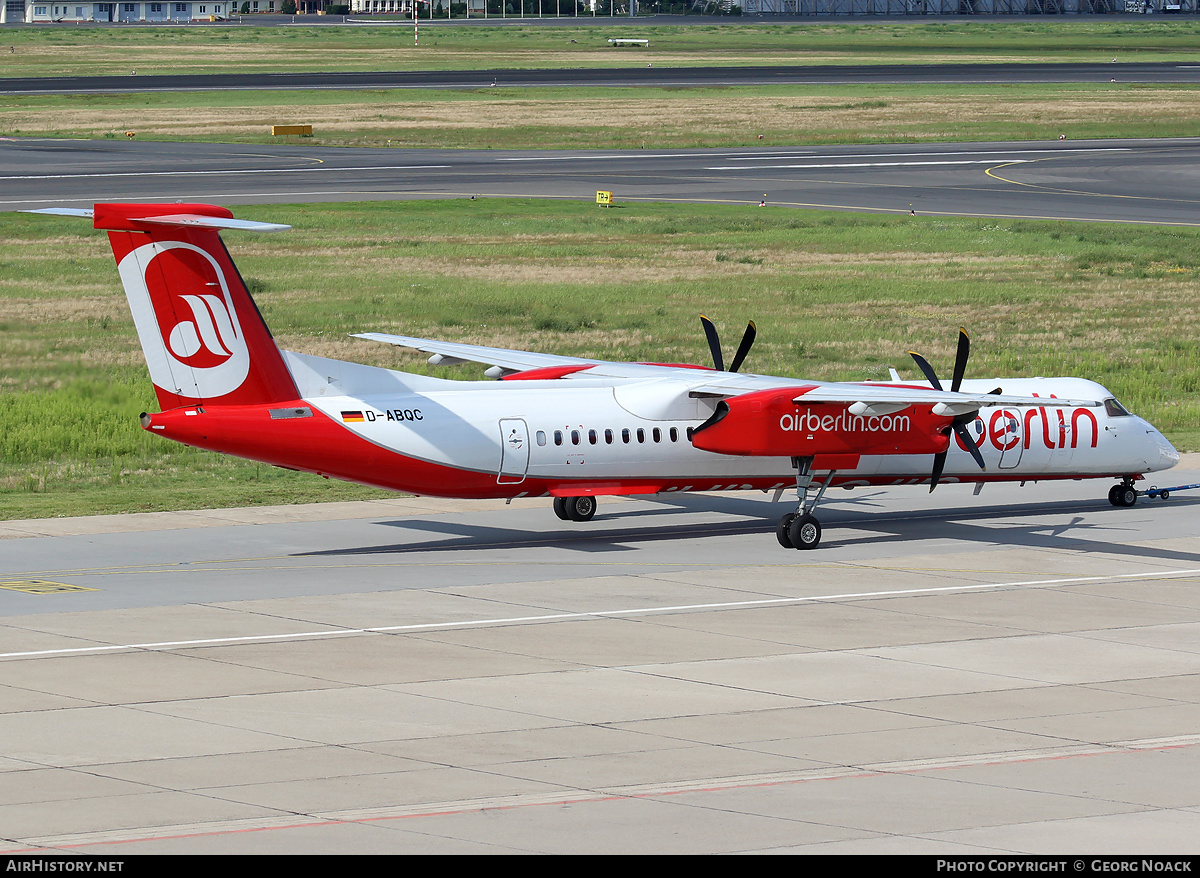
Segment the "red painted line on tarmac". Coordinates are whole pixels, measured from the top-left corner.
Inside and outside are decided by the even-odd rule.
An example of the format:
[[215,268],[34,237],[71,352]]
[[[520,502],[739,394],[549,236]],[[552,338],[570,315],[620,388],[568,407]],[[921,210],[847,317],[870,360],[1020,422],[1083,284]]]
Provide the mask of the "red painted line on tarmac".
[[592,796],[567,797],[546,801],[474,806],[350,819],[330,819],[266,826],[160,835],[87,842],[49,847],[28,847],[0,850],[0,855],[16,855],[94,847],[264,832],[411,819],[450,816],[488,811],[503,811],[524,808],[596,803],[657,798],[698,793],[708,793],[828,781],[859,779],[897,775],[912,775],[928,772],[1002,765],[1064,760],[1085,757],[1182,749],[1200,745],[1200,741],[1181,743],[1166,743],[1156,746],[1137,747],[1116,745],[1087,752],[1005,759],[923,766],[891,771],[877,770],[838,775],[830,775],[714,785],[705,787],[682,787],[677,789]]

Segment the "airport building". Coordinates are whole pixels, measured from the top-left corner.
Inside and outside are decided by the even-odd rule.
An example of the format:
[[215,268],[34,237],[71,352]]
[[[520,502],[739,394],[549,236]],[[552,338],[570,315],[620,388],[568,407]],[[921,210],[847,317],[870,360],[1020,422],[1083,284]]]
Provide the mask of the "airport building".
[[[278,13],[282,7],[282,0],[189,0],[185,2],[98,2],[74,0],[0,0],[0,23],[149,22],[180,22],[222,20],[239,14]],[[296,0],[297,13],[316,13],[324,8],[326,0]]]
[[741,0],[743,13],[749,15],[840,16],[967,15],[1019,15],[1042,14],[1053,15],[1135,13],[1195,13],[1198,0]]
[[[23,21],[29,23],[74,22],[92,21],[99,22],[174,22],[225,18],[236,9],[233,0],[207,0],[200,2],[82,2],[77,0],[4,0],[6,21]],[[266,3],[259,0],[264,12]]]
[[[1130,13],[1196,13],[1200,7],[1200,0],[739,0],[743,14],[750,16],[803,16],[856,17],[921,15],[1076,15]],[[0,23],[99,22],[177,22],[218,20],[242,13],[276,13],[282,8],[282,0],[191,0],[187,2],[87,2],[67,0],[0,0]],[[384,14],[411,14],[413,0],[350,0],[350,13],[357,15]],[[316,13],[324,8],[326,0],[297,0],[297,13]],[[467,0],[470,15],[486,16],[485,0]],[[574,4],[590,9],[589,0],[574,0]],[[548,14],[553,0],[546,0]]]

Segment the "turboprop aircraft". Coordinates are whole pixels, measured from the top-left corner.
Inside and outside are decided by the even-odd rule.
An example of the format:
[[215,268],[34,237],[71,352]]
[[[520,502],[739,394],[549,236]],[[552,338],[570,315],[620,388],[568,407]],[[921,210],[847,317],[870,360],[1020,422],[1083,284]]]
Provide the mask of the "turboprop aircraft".
[[901,485],[1098,478],[1116,479],[1108,498],[1115,507],[1136,503],[1135,481],[1178,462],[1178,453],[1152,425],[1127,410],[1101,385],[1076,378],[964,380],[970,341],[962,331],[948,389],[922,356],[911,354],[927,381],[862,382],[830,383],[739,373],[757,332],[752,322],[727,370],[712,321],[702,319],[715,366],[612,362],[375,333],[357,336],[430,354],[430,363],[479,362],[496,382],[448,380],[279,350],[218,234],[222,230],[281,231],[285,225],[236,220],[226,208],[200,204],[96,204],[93,210],[53,209],[38,212],[92,217],[94,228],[107,230],[161,410],[140,416],[143,429],[183,443],[279,466],[414,494],[466,498],[551,497],[557,517],[579,523],[593,518],[597,496],[745,489],[796,490],[796,509],[782,516],[775,532],[782,546],[812,550],[823,535],[814,511],[830,487]]

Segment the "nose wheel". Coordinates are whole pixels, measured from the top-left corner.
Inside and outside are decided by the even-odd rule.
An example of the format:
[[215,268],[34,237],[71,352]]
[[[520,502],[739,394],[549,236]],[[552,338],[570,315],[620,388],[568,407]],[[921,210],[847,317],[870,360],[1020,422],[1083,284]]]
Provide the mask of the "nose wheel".
[[1131,481],[1127,480],[1118,485],[1115,485],[1110,489],[1108,497],[1110,504],[1116,507],[1131,507],[1136,503],[1139,493],[1133,486]]

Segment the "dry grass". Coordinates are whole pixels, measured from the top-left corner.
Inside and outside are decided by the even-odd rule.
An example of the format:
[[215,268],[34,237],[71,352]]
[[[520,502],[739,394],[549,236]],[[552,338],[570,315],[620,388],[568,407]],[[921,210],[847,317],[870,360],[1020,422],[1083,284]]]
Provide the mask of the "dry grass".
[[99,288],[108,287],[108,294],[55,299],[43,298],[14,298],[0,297],[0,323],[19,321],[35,324],[48,324],[52,322],[83,322],[91,324],[106,321],[132,325],[127,306],[122,296],[112,294],[110,284],[96,284]]
[[[47,27],[17,29],[5,38],[18,50],[6,57],[5,76],[84,75],[173,72],[407,70],[612,67],[641,66],[820,64],[1063,61],[1108,61],[1116,53],[1124,60],[1195,60],[1198,28],[1190,16],[1174,16],[1136,22],[1101,16],[1053,16],[1034,22],[1000,16],[930,22],[852,20],[802,24],[727,20],[676,27],[581,17],[557,26],[538,27],[536,19],[513,22],[503,28],[477,27],[457,22],[422,23],[420,46],[415,46],[411,26],[395,21],[398,26],[265,28],[256,26],[99,28]],[[647,48],[615,49],[606,44],[609,36],[650,37]],[[545,11],[554,12],[558,4],[547,2]]]
[[26,98],[9,101],[3,115],[4,132],[98,138],[134,130],[144,139],[268,140],[270,125],[301,121],[314,125],[313,145],[359,144],[421,146],[579,145],[584,135],[595,144],[751,143],[763,132],[767,143],[797,143],[836,139],[863,141],[918,138],[952,138],[972,131],[1037,130],[1042,137],[1133,129],[1148,133],[1200,127],[1200,91],[1181,87],[1145,88],[1099,85],[1089,89],[1032,90],[1024,91],[970,89],[939,94],[911,94],[911,90],[885,87],[862,90],[858,96],[875,95],[874,100],[847,100],[844,88],[836,94],[805,94],[799,89],[678,90],[596,91],[582,98],[503,89],[473,94],[449,93],[438,99],[410,99],[383,92],[348,92],[337,102],[306,100],[301,110],[289,95],[272,94],[265,103],[234,93],[181,97],[175,102],[158,96],[149,105],[135,96],[84,102]]

